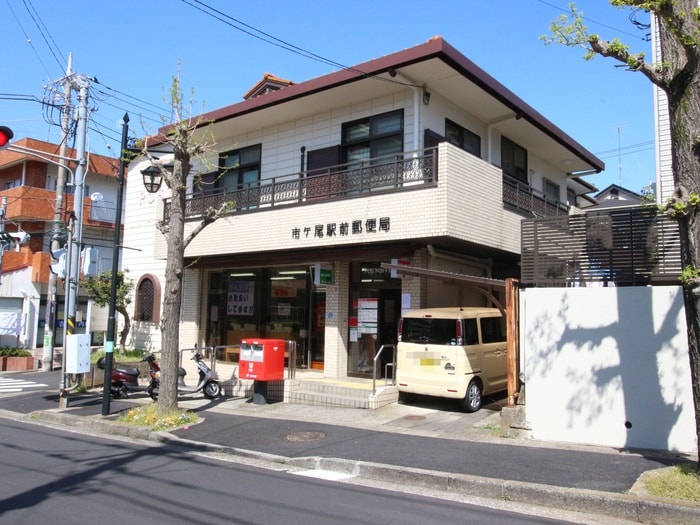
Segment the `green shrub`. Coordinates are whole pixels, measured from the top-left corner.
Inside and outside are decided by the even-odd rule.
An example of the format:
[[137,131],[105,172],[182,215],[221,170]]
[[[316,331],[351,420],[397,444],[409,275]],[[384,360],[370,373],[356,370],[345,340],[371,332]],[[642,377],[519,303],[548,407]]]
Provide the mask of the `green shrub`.
[[[140,350],[132,349],[126,349],[123,355],[119,353],[118,349],[114,349],[113,356],[114,362],[127,362],[140,361],[145,354]],[[99,358],[104,356],[105,352],[102,350],[92,352],[91,357],[91,363],[95,363]]]
[[30,357],[33,355],[29,351],[23,348],[13,347],[4,347],[0,349],[0,357]]

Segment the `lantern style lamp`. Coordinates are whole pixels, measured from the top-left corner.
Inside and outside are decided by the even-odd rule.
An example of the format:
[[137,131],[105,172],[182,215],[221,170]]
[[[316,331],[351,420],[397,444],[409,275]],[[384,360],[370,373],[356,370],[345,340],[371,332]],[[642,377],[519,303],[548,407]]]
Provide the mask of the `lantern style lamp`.
[[148,193],[156,193],[160,188],[162,184],[163,176],[160,169],[153,165],[151,165],[145,169],[141,171],[143,178],[143,183],[145,188]]

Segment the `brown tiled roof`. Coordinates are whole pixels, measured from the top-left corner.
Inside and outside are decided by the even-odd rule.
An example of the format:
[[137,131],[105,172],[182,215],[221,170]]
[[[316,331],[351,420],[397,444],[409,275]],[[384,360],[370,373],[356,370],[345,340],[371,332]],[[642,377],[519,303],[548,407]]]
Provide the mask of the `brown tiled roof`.
[[256,96],[262,91],[264,92],[265,86],[272,86],[275,90],[295,84],[291,81],[277,77],[269,73],[265,73],[262,79],[251,88],[247,93],[242,96],[246,99]]
[[[382,74],[413,64],[434,59],[441,60],[455,70],[458,74],[472,82],[495,99],[501,102],[520,118],[524,119],[593,167],[600,172],[606,167],[603,162],[520,98],[439,36],[435,36],[424,43],[347,68],[303,82],[293,84],[281,89],[208,112],[190,120],[201,126],[234,118],[351,83],[365,78]],[[150,138],[156,144],[163,142],[168,130],[168,125],[160,130],[158,135]]]
[[[90,154],[88,158],[89,162],[88,171],[92,173],[108,176],[116,176],[119,165],[119,160],[96,154]],[[60,149],[59,145],[31,138],[24,138],[13,142],[12,144],[50,154],[58,154]],[[26,160],[32,160],[41,161],[43,160],[28,153],[22,153],[11,151],[3,148],[0,152],[0,168]],[[66,148],[66,157],[75,157],[76,151],[72,148]],[[55,159],[47,155],[50,158]]]

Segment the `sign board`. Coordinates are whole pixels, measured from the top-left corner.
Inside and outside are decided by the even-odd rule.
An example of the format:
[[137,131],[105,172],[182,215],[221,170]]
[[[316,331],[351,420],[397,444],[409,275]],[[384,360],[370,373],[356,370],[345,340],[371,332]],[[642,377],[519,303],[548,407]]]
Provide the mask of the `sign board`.
[[316,263],[312,268],[313,271],[314,285],[318,286],[321,285],[328,285],[333,284],[333,273],[332,266],[321,265],[321,263]]

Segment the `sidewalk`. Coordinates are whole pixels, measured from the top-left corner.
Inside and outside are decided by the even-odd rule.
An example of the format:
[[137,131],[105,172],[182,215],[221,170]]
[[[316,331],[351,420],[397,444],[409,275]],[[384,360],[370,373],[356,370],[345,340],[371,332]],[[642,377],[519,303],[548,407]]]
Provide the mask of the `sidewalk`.
[[[234,457],[261,460],[291,470],[307,469],[319,475],[335,473],[327,479],[354,478],[359,482],[392,482],[450,494],[521,503],[642,523],[700,523],[700,504],[646,497],[634,485],[643,473],[683,462],[686,458],[657,451],[630,451],[599,447],[585,447],[559,443],[545,443],[522,437],[500,437],[499,412],[484,409],[472,415],[429,405],[392,405],[376,410],[345,409],[280,403],[258,405],[241,398],[224,398],[208,401],[200,396],[182,396],[179,401],[179,407],[197,412],[202,419],[200,424],[168,432],[154,433],[142,428],[130,428],[115,422],[116,415],[102,417],[99,399],[86,397],[92,401],[74,401],[68,410],[37,410],[28,415],[35,421],[71,426],[102,433],[154,440],[170,445],[190,447],[200,451],[230,454]],[[133,396],[128,403],[149,403],[148,398]],[[122,400],[112,405],[112,414],[126,406]]]

